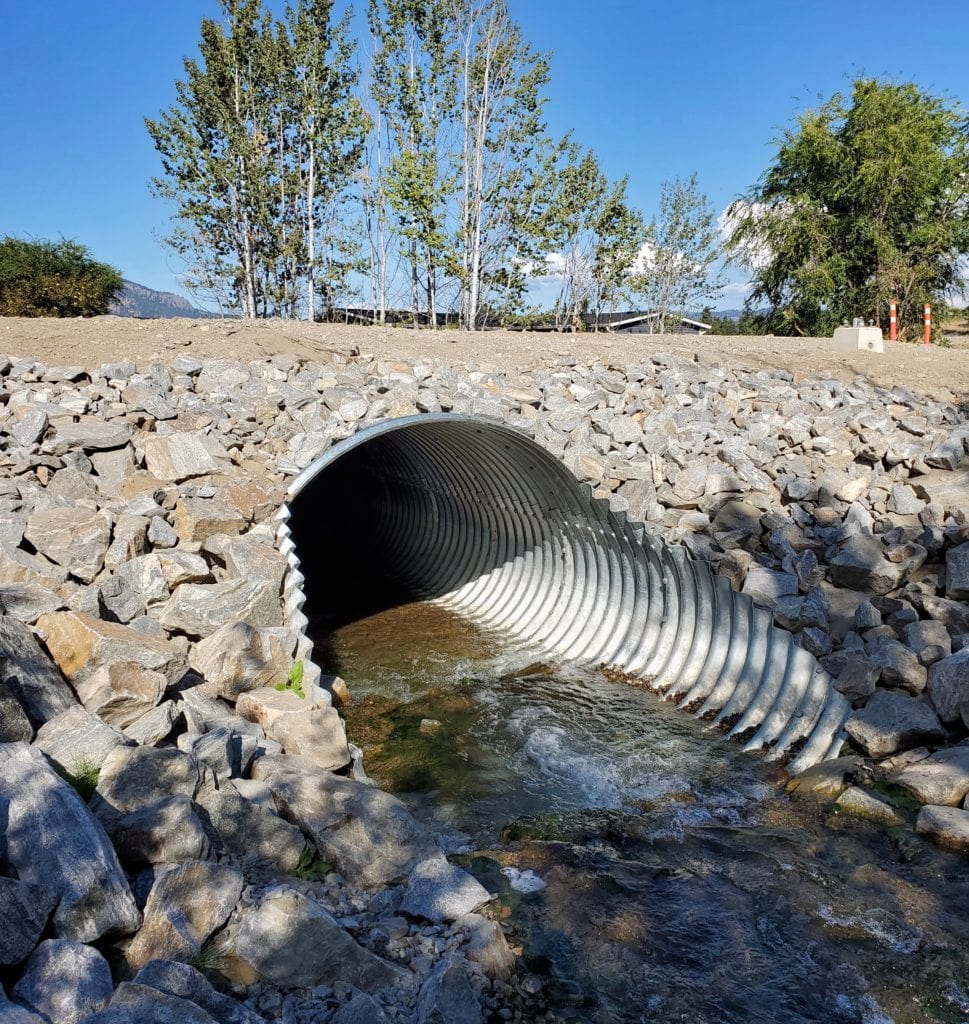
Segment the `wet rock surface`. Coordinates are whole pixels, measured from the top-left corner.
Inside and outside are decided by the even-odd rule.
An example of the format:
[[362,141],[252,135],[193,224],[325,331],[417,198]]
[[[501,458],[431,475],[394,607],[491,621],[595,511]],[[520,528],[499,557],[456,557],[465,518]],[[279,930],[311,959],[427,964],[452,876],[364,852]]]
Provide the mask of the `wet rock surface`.
[[[380,419],[437,410],[502,418],[560,457],[605,502],[709,562],[735,589],[747,592],[819,659],[854,708],[846,737],[869,761],[801,780],[801,790],[884,827],[899,828],[896,811],[867,788],[874,771],[921,802],[917,831],[956,851],[967,849],[969,693],[969,443],[964,406],[863,379],[801,379],[790,372],[655,352],[623,366],[566,356],[522,370],[483,362],[339,355],[198,360],[191,356],[49,371],[34,360],[1,360],[0,432],[0,805],[8,817],[0,845],[0,960],[9,967],[18,1004],[0,1000],[0,1020],[152,1021],[423,1021],[538,1020],[540,983],[528,981],[488,907],[489,891],[452,864],[399,800],[349,775],[351,749],[326,691],[280,692],[302,647],[284,601],[286,560],[275,548],[273,517],[289,480],[335,442]],[[251,977],[223,996],[186,963],[211,946],[230,950],[230,934],[241,934]],[[331,945],[318,959],[286,956],[281,935],[294,927]],[[105,979],[95,942],[118,942],[135,980]],[[46,966],[55,943],[68,970],[57,994]]]

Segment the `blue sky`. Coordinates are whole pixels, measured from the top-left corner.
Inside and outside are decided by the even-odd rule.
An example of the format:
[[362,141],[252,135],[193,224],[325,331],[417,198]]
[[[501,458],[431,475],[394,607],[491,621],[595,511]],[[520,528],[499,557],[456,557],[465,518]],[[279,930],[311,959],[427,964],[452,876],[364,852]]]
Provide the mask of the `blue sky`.
[[[694,172],[718,212],[749,187],[772,159],[772,142],[796,112],[847,86],[858,73],[913,81],[926,90],[969,103],[969,4],[931,0],[915,5],[897,0],[817,0],[725,3],[706,0],[509,0],[512,13],[535,48],[554,52],[547,122],[555,135],[571,129],[577,141],[594,149],[611,177],[629,174],[631,200],[649,216],[654,212],[662,180]],[[184,57],[196,55],[200,18],[219,14],[216,0],[87,0],[49,0],[42,4],[7,4],[0,30],[0,105],[4,137],[0,149],[0,234],[75,238],[134,280],[155,288],[178,291],[178,263],[158,241],[169,228],[167,205],[149,195],[147,181],[161,169],[142,120],[171,104]],[[741,276],[734,272],[734,284],[718,303],[722,308],[741,304]]]

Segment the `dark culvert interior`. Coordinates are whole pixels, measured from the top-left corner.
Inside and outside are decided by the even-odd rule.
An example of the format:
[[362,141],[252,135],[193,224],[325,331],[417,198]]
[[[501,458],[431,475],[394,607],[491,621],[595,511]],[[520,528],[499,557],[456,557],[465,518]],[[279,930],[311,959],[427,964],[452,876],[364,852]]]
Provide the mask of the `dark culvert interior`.
[[847,705],[816,661],[744,595],[737,594],[707,566],[612,513],[554,457],[522,433],[502,425],[457,415],[437,414],[384,422],[338,443],[291,486],[289,529],[303,576],[309,631],[319,645],[330,631],[401,603],[436,598],[477,625],[558,660],[605,666],[639,677],[683,707],[717,722],[752,749],[775,757],[796,754],[790,768],[798,770],[838,751]]

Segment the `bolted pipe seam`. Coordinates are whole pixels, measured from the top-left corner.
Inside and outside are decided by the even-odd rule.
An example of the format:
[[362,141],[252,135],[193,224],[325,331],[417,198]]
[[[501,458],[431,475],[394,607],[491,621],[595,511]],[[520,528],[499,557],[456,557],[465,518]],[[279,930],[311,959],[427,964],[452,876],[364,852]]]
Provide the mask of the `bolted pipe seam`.
[[290,563],[283,598],[308,680],[315,682],[321,673],[313,661],[306,600],[314,579],[326,570],[326,552],[344,544],[368,552],[388,588],[408,599],[436,600],[487,629],[558,659],[602,667],[638,680],[770,759],[790,757],[789,770],[795,772],[840,752],[849,705],[811,654],[795,644],[791,634],[773,624],[771,613],[730,588],[727,580],[597,498],[560,461],[523,433],[502,423],[442,412],[375,423],[335,445],[293,480],[277,517],[277,542]]

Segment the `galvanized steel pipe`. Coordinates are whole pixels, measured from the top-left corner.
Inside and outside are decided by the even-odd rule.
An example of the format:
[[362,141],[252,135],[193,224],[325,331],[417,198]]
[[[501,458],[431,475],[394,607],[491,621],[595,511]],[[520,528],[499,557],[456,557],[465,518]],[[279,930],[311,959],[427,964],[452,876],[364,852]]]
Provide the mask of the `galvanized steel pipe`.
[[521,432],[496,422],[448,414],[432,414],[380,422],[338,443],[293,481],[279,516],[279,543],[291,564],[285,600],[304,660],[310,662],[309,618],[324,608],[353,617],[402,600],[435,599],[484,627],[555,658],[614,669],[635,678],[771,758],[794,755],[789,767],[794,772],[839,752],[849,706],[813,657],[794,643],[791,634],[774,626],[771,613],[731,589],[727,580],[599,500],[554,457]]

